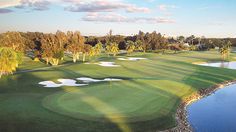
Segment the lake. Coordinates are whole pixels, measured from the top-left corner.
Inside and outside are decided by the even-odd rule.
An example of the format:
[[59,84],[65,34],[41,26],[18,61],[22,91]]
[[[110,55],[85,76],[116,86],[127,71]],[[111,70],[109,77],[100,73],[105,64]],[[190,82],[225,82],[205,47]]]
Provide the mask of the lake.
[[197,64],[200,65],[205,66],[218,67],[227,68],[232,69],[236,69],[236,62],[218,62],[214,63],[209,63]]
[[188,116],[188,120],[192,127],[193,127],[194,131],[201,132],[236,132],[236,84],[231,85],[217,91],[209,96],[202,99],[196,102],[195,102],[187,107]]

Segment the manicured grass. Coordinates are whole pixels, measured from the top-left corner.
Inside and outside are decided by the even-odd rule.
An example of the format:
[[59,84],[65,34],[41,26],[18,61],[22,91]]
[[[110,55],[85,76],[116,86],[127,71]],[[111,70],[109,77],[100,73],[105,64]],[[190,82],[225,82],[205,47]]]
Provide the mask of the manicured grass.
[[[63,63],[65,65],[58,67],[54,67],[28,72],[21,72],[0,79],[0,131],[54,131],[58,132],[75,131],[94,131],[112,132],[119,131],[150,131],[163,130],[175,126],[174,114],[181,99],[199,90],[227,80],[232,80],[236,79],[236,71],[228,69],[205,67],[192,64],[192,62],[211,61],[219,61],[220,57],[217,51],[208,51],[204,52],[185,52],[176,54],[168,53],[164,55],[151,53],[135,53],[130,56],[146,57],[148,60],[132,61],[122,61],[112,57],[102,56],[93,58],[91,62],[104,61],[113,61],[122,67],[102,67],[98,65],[77,63],[72,65],[66,57]],[[70,79],[74,79],[79,77],[104,78],[110,77],[123,79],[123,81],[117,82],[106,82],[92,83],[87,86],[79,87],[45,88],[37,82],[50,80],[55,81],[61,78]],[[35,63],[25,57],[25,61],[18,71],[25,70],[30,70],[48,66],[39,62]],[[236,55],[232,53],[232,58]]]

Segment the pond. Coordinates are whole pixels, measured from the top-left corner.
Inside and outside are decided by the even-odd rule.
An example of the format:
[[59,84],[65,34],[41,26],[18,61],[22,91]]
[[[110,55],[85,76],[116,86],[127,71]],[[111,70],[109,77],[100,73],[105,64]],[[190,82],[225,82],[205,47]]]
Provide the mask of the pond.
[[231,85],[217,91],[209,96],[202,99],[196,102],[195,102],[187,107],[188,116],[188,120],[192,127],[194,131],[201,132],[236,132],[236,83]]
[[207,63],[197,64],[200,65],[205,66],[218,67],[227,68],[232,69],[236,69],[236,62],[217,62],[213,63]]

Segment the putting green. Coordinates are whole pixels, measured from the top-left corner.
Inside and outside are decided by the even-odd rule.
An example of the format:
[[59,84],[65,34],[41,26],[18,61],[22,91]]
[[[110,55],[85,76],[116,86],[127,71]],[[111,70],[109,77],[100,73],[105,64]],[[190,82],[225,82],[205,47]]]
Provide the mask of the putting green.
[[[134,122],[155,119],[153,118],[158,118],[159,114],[160,112],[162,116],[168,115],[169,107],[174,107],[176,102],[173,101],[173,93],[166,92],[159,89],[163,86],[157,84],[163,80],[125,80],[121,82],[101,83],[92,85],[81,88],[75,87],[63,87],[63,91],[58,92],[45,98],[43,101],[43,106],[55,112],[65,115],[80,119],[97,121],[114,120],[117,122]],[[141,87],[138,85],[143,82],[155,84],[153,86]],[[178,82],[166,82],[174,88],[174,86]],[[183,91],[188,91],[191,87],[182,86],[184,87]],[[178,95],[175,96],[178,98]],[[171,103],[171,105],[168,104]]]

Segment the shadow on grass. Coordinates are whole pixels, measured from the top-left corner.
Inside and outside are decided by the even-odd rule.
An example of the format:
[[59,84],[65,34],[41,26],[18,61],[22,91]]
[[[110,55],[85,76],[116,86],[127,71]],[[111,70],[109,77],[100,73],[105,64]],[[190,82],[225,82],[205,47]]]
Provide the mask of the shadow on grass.
[[[75,119],[64,115],[59,114],[44,108],[41,104],[42,99],[49,95],[50,95],[56,92],[61,91],[61,88],[56,89],[50,89],[44,88],[38,84],[39,81],[44,80],[44,77],[36,76],[39,72],[35,72],[31,73],[21,73],[9,76],[4,76],[0,81],[0,108],[1,106],[0,113],[0,132],[19,132],[32,131],[36,132],[47,131],[55,132],[76,131],[95,131],[93,132],[100,131],[108,132],[113,131],[120,131],[120,128],[114,123],[104,117],[105,122],[88,121],[79,119]],[[42,71],[46,76],[52,74],[50,71]],[[72,75],[71,73],[67,73],[63,76],[68,76]],[[57,76],[57,74],[54,75]],[[79,75],[77,76],[83,76]]]

